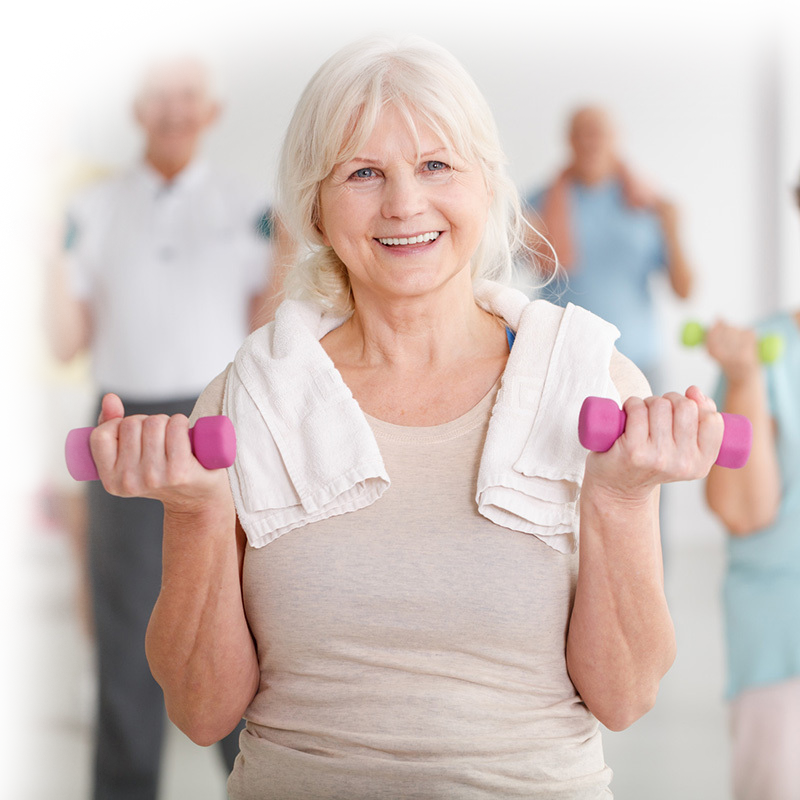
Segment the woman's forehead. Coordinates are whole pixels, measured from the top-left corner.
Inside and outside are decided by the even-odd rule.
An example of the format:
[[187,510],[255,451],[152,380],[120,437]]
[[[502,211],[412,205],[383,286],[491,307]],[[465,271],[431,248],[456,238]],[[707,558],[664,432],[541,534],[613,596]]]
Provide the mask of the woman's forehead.
[[343,163],[362,155],[369,155],[369,150],[378,147],[381,143],[390,139],[395,143],[402,141],[408,150],[413,150],[412,155],[418,156],[426,152],[441,150],[453,153],[457,151],[443,123],[428,115],[403,105],[385,104],[373,119],[369,120],[363,110],[354,121],[338,153],[337,163]]

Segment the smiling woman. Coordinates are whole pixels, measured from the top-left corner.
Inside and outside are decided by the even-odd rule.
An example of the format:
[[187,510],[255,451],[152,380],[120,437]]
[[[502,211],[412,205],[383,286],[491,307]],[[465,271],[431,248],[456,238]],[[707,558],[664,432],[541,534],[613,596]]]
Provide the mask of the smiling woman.
[[[503,370],[507,353],[502,330],[495,317],[468,300],[472,295],[472,259],[481,242],[492,197],[479,166],[456,154],[425,124],[421,124],[413,113],[407,116],[391,105],[379,114],[370,137],[352,159],[337,165],[319,186],[318,227],[323,242],[341,262],[354,309],[349,319],[323,339],[322,346],[335,363],[364,410],[391,422],[426,425],[446,422],[472,408],[491,388]],[[428,333],[445,343],[458,329],[464,336],[444,363],[425,341],[425,352],[396,350],[394,333],[408,310],[416,327],[423,316]],[[446,387],[457,387],[452,403],[441,403],[437,395]],[[454,371],[470,370],[470,381],[454,381]],[[366,353],[359,342],[369,342]]]
[[[467,267],[466,277],[469,281],[469,267],[484,230],[491,196],[479,167],[447,151],[443,142],[426,126],[421,126],[413,116],[409,120],[394,107],[388,107],[378,118],[371,136],[355,157],[336,166],[320,186],[318,225],[324,245],[331,247],[345,266],[356,309],[371,295],[381,304],[384,291],[392,297],[436,291],[448,291],[448,284]],[[432,157],[448,158],[449,164]]]
[[[334,251],[315,247],[321,243],[319,186],[344,178],[363,167],[371,177],[379,177],[378,163],[356,163],[359,157],[381,155],[367,146],[370,141],[382,148],[389,146],[373,134],[382,117],[383,129],[396,128],[395,148],[402,143],[405,158],[410,158],[420,172],[429,172],[428,180],[439,181],[441,176],[431,174],[444,171],[446,178],[471,176],[473,186],[480,177],[490,200],[482,235],[471,262],[474,276],[506,281],[510,276],[514,252],[520,247],[526,226],[515,187],[505,171],[506,159],[489,105],[462,66],[447,51],[430,49],[424,43],[407,41],[404,49],[408,57],[379,63],[386,42],[375,40],[344,49],[330,59],[311,80],[300,99],[287,133],[278,178],[279,204],[284,208],[285,222],[297,240],[312,243],[311,256],[292,273],[288,283],[299,296],[312,296],[344,314],[352,309],[347,271]],[[427,233],[416,229],[402,233]],[[347,163],[353,168],[343,175]]]
[[[321,67],[300,99],[286,136],[281,158],[279,215],[308,256],[293,268],[288,293],[274,320],[250,336],[229,368],[202,395],[193,416],[225,412],[236,425],[239,447],[228,481],[207,476],[180,442],[187,422],[107,419],[93,435],[99,473],[108,487],[144,492],[165,503],[164,580],[146,637],[150,664],[174,721],[195,741],[208,744],[228,732],[243,714],[248,722],[228,787],[230,798],[405,798],[597,800],[611,796],[599,725],[621,730],[648,710],[674,655],[674,633],[664,594],[658,520],[658,484],[706,475],[719,450],[723,425],[712,404],[695,389],[652,399],[640,372],[614,350],[616,328],[581,309],[534,301],[499,282],[509,274],[523,221],[490,112],[473,81],[450,55],[430,42],[369,40],[344,49]],[[607,453],[586,454],[577,442],[577,411],[587,393],[626,399],[627,430]]]

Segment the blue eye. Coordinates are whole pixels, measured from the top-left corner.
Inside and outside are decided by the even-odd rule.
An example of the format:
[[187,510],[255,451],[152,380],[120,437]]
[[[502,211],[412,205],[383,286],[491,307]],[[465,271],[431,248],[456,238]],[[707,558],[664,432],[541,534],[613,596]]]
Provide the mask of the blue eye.
[[366,179],[370,178],[374,176],[374,172],[372,168],[362,168],[353,173],[352,177],[358,179]]
[[448,169],[448,165],[443,162],[435,160],[430,161],[426,162],[426,169],[429,171],[440,171]]

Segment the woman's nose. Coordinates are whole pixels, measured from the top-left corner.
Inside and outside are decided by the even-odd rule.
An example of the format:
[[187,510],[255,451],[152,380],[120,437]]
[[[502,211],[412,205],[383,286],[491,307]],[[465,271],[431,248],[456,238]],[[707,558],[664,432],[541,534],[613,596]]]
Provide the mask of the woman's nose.
[[382,202],[382,215],[386,218],[408,219],[422,212],[426,206],[426,200],[424,190],[416,174],[404,174],[394,174],[387,178],[384,187],[384,194]]

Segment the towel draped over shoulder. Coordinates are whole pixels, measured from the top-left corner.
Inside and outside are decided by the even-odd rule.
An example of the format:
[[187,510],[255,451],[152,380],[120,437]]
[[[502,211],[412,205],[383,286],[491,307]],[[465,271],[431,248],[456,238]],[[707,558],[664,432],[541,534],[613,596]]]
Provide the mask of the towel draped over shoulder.
[[[251,547],[261,547],[297,527],[369,506],[390,488],[390,479],[368,421],[319,341],[344,321],[307,302],[287,300],[279,308],[274,321],[251,334],[238,352],[227,376],[222,411],[232,419],[237,433],[237,459],[228,472],[237,512]],[[474,286],[477,304],[504,320],[516,335],[491,416],[479,470],[476,498],[478,512],[502,527],[535,535],[560,552],[574,552],[579,528],[578,502],[586,455],[577,438],[578,413],[583,399],[591,394],[620,400],[608,370],[618,329],[574,304],[563,309],[542,300],[529,301],[522,292],[482,280]]]

